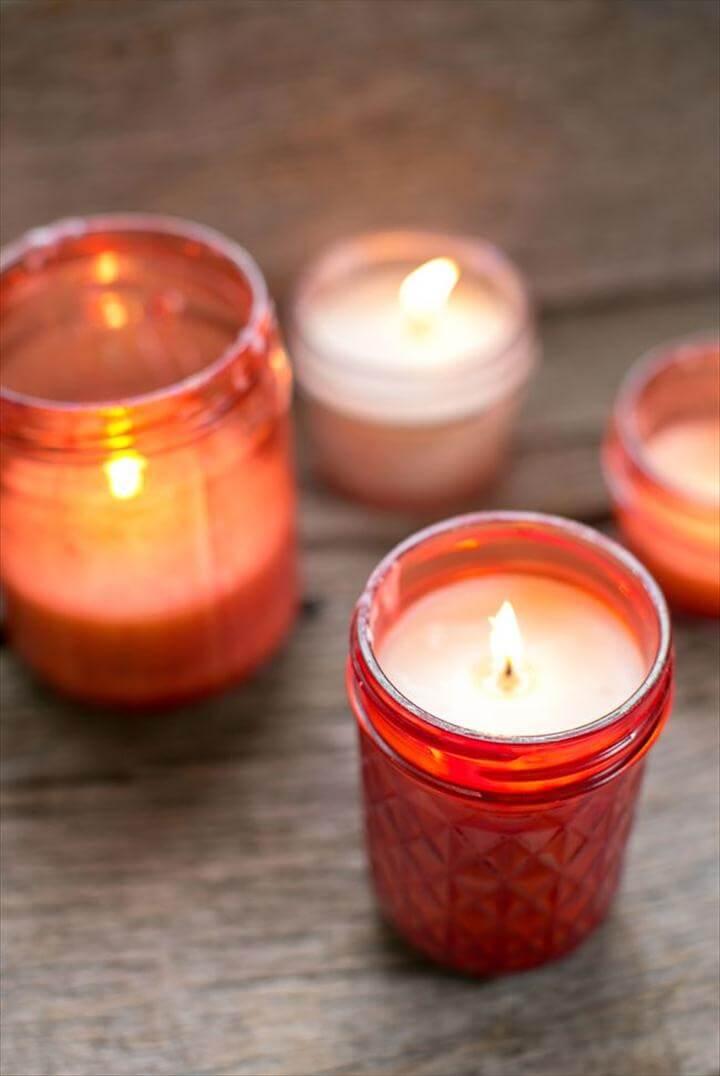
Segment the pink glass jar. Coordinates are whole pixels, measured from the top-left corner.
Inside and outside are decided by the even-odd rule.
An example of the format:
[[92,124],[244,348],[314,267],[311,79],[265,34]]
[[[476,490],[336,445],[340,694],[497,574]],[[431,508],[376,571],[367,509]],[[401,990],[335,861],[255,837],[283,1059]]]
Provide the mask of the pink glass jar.
[[74,696],[102,703],[136,705],[166,704],[205,693],[243,677],[275,650],[290,627],[296,605],[295,501],[288,418],[290,377],[263,276],[247,253],[212,230],[180,221],[135,215],[64,221],[32,232],[4,251],[2,262],[0,400],[2,422],[1,572],[10,638],[18,654],[49,683]]
[[[483,240],[432,233],[403,231],[365,234],[331,246],[303,272],[293,303],[289,341],[316,471],[331,487],[350,497],[381,508],[423,512],[456,506],[494,480],[506,456],[519,406],[539,353],[527,286],[516,268],[502,252]],[[419,326],[404,317],[400,296],[404,280],[417,268],[437,259],[454,262],[458,275],[456,286],[435,316]]]
[[[376,891],[382,910],[406,939],[435,960],[463,971],[485,975],[528,968],[564,954],[583,940],[604,918],[617,887],[647,753],[669,715],[673,678],[669,618],[661,593],[648,573],[624,550],[587,527],[552,517],[513,512],[461,516],[418,533],[391,552],[373,573],[357,606],[352,627],[347,690],[359,726],[367,844]],[[648,674],[638,690],[616,710],[567,733],[524,737],[488,737],[448,723],[413,704],[385,676],[375,656],[385,634],[408,606],[434,589],[456,580],[499,571],[541,573],[589,591],[622,618],[643,653]]]
[[720,340],[707,337],[677,342],[658,349],[639,361],[631,370],[618,395],[604,449],[604,470],[620,526],[629,544],[655,574],[674,605],[699,613],[720,616]]

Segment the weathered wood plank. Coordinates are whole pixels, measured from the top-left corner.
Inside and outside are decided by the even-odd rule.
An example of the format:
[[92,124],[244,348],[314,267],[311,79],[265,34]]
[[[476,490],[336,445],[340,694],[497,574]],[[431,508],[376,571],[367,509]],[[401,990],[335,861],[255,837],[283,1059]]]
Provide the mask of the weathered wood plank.
[[[565,964],[519,979],[479,985],[439,974],[416,960],[377,925],[364,876],[355,799],[354,744],[340,685],[344,619],[352,596],[348,557],[324,552],[307,565],[315,589],[332,595],[315,623],[304,623],[281,661],[254,685],[194,712],[143,725],[74,713],[42,698],[13,722],[15,747],[5,799],[6,1073],[209,1073],[406,1072],[589,1073],[708,1074],[713,1071],[717,978],[716,862],[717,840],[717,724],[711,708],[718,686],[709,680],[715,644],[706,624],[687,624],[680,630],[681,682],[675,721],[654,756],[624,894],[609,925]],[[51,748],[40,753],[45,780],[37,782],[33,753],[40,740]],[[372,557],[353,568],[364,573]]]
[[[203,705],[151,720],[80,711],[31,682],[6,648],[0,653],[3,966],[2,1072],[7,1076],[350,1073],[482,1076],[710,1076],[718,1070],[718,633],[711,622],[677,621],[679,680],[675,717],[652,759],[623,894],[609,923],[584,948],[564,963],[518,978],[482,984],[443,974],[418,960],[378,923],[365,876],[356,799],[355,744],[341,684],[348,616],[361,585],[380,554],[419,523],[336,500],[314,486],[304,460],[301,469],[305,611],[284,653],[255,681]],[[280,297],[308,254],[347,231],[380,226],[429,226],[488,235],[508,248],[527,270],[545,309],[546,362],[528,400],[509,472],[481,505],[554,511],[609,523],[597,447],[616,385],[632,358],[656,342],[717,323],[717,302],[707,289],[716,269],[718,6],[714,0],[573,0],[420,0],[383,6],[370,0],[147,0],[132,4],[37,2],[2,5],[0,224],[5,238],[61,214],[136,207],[197,217],[236,235],[259,257]]]
[[599,0],[417,0],[386,5],[372,0],[154,0],[80,3],[37,1],[3,5],[1,225],[6,238],[59,215],[132,208],[194,216],[229,231],[257,255],[280,294],[310,253],[347,232],[376,227],[422,226],[488,235],[516,255],[543,298],[556,302],[633,289],[667,290],[708,280],[716,269],[719,8],[715,0],[637,0],[623,4]]
[[[349,613],[362,583],[380,554],[412,526],[408,519],[375,515],[314,489],[306,477],[303,490],[303,552],[308,600],[296,631],[282,655],[257,679],[217,700],[164,717],[143,719],[80,711],[30,682],[6,649],[2,654],[2,817],[5,1016],[2,1071],[8,1076],[119,1074],[394,1074],[480,1076],[709,1076],[717,1070],[718,950],[718,635],[715,623],[677,620],[679,683],[675,716],[652,758],[623,893],[609,923],[570,960],[528,975],[484,984],[440,973],[408,952],[378,921],[365,876],[357,803],[354,732],[344,699],[342,676]],[[568,453],[583,452],[588,472],[571,487],[582,511],[608,512],[597,475],[592,499],[578,494],[596,468],[597,441],[608,401],[629,358],[658,339],[708,324],[714,300],[700,299],[552,318],[545,324],[546,363],[523,421],[513,477],[518,498],[535,489],[534,508],[557,508],[557,474],[568,485]]]

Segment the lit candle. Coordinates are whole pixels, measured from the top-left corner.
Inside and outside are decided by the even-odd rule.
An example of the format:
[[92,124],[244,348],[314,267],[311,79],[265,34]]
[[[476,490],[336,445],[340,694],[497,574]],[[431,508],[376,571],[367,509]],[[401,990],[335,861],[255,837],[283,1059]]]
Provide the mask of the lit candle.
[[[344,402],[347,409],[364,409],[371,415],[401,416],[405,408],[410,412],[414,402],[402,397],[388,399],[382,378],[395,376],[442,380],[459,356],[479,348],[491,351],[503,342],[512,329],[512,313],[489,292],[487,286],[468,272],[462,273],[456,260],[437,257],[409,270],[408,264],[365,272],[356,279],[335,281],[318,294],[307,312],[306,330],[321,350],[342,353],[348,364],[364,365],[369,380],[362,398],[348,388]],[[426,419],[430,401],[425,398],[422,415]],[[379,378],[370,380],[374,371]]]
[[389,507],[425,509],[453,502],[476,491],[496,473],[503,456],[518,402],[535,360],[534,336],[525,288],[515,269],[487,244],[448,237],[410,233],[389,233],[357,239],[331,250],[307,271],[301,282],[293,312],[292,347],[318,468],[331,484],[360,499]]
[[261,274],[246,254],[218,235],[197,226],[153,218],[125,217],[64,222],[29,235],[4,254],[1,373],[2,457],[0,565],[11,641],[20,655],[51,684],[75,696],[101,702],[137,705],[168,703],[210,691],[245,675],[276,649],[292,621],[295,605],[294,497],[288,427],[289,375]]
[[613,710],[632,695],[644,678],[645,660],[631,632],[606,604],[584,590],[557,579],[523,574],[500,573],[459,581],[432,591],[410,606],[398,619],[377,650],[378,661],[388,678],[411,702],[457,726],[489,735],[510,736],[557,734],[584,725]]
[[673,602],[696,612],[720,615],[720,341],[700,338],[664,346],[634,365],[618,394],[604,452],[605,473],[621,527],[628,541],[656,575]]
[[382,909],[409,941],[439,961],[465,971],[488,974],[530,967],[561,955],[582,941],[604,918],[616,889],[646,756],[668,716],[672,691],[672,659],[668,613],[657,585],[633,557],[589,528],[557,518],[515,513],[462,516],[418,533],[390,553],[372,574],[353,616],[347,684],[360,735],[367,841],[374,881]]

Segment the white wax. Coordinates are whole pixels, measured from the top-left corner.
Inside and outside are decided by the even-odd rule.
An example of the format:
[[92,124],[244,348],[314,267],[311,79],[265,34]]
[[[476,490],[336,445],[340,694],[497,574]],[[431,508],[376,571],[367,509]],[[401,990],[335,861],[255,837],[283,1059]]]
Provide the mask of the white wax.
[[679,422],[660,429],[649,438],[644,447],[646,456],[653,468],[671,484],[703,499],[720,500],[720,423],[717,419],[707,418]]
[[[542,576],[505,573],[459,581],[433,591],[408,608],[380,642],[375,654],[386,676],[407,699],[444,721],[488,735],[515,736],[560,733],[595,721],[627,700],[641,684],[647,672],[645,659],[629,629],[603,602],[573,585]],[[503,692],[492,672],[489,617],[496,615],[504,600],[512,602],[525,646],[519,689]]]
[[535,333],[522,282],[510,264],[484,243],[425,241],[420,237],[381,236],[342,246],[308,276],[295,305],[290,341],[298,384],[307,405],[308,425],[318,468],[329,483],[353,497],[389,508],[434,511],[467,499],[494,476],[505,451],[519,403],[536,358]]
[[399,299],[400,286],[414,265],[398,266],[382,264],[362,270],[355,275],[339,277],[315,293],[304,314],[307,337],[313,346],[370,371],[432,373],[470,354],[498,349],[513,330],[513,315],[501,297],[494,294],[482,280],[470,273],[463,272],[446,305],[429,324],[417,326],[404,312]]

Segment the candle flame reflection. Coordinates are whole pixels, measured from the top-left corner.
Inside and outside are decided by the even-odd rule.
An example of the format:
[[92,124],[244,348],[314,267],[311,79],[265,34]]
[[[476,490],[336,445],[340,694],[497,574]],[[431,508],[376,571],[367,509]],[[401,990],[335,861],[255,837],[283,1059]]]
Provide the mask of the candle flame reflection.
[[99,301],[101,316],[108,328],[115,330],[121,329],[127,325],[129,319],[127,308],[121,299],[117,296],[111,293],[106,293],[100,296]]
[[496,615],[490,618],[490,647],[493,665],[493,671],[499,686],[510,689],[516,685],[522,672],[524,656],[524,643],[513,605],[508,601],[504,601]]
[[102,284],[106,285],[114,283],[118,279],[119,273],[119,261],[117,255],[111,251],[105,251],[98,255],[95,264],[95,276],[97,281]]
[[428,328],[445,307],[450,296],[459,279],[460,273],[457,263],[452,259],[445,257],[438,257],[430,260],[418,267],[406,276],[399,289],[399,300],[403,312],[412,324]]
[[135,451],[114,454],[102,465],[108,484],[111,495],[118,500],[127,500],[136,497],[142,490],[144,483],[144,472],[147,466],[147,460]]

